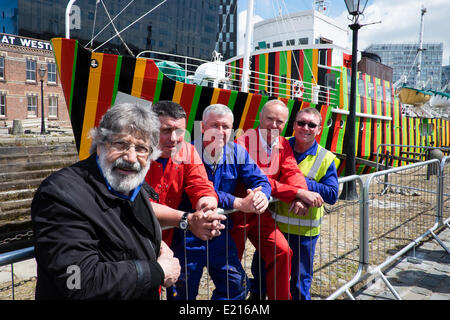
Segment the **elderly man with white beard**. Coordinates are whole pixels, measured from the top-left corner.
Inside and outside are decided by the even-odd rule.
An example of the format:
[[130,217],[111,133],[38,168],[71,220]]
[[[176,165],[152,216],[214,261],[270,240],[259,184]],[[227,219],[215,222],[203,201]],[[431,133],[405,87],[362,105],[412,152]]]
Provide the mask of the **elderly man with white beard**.
[[[53,174],[42,182],[34,197],[31,208],[35,245],[35,256],[38,268],[37,272],[36,299],[159,299],[159,286],[169,287],[176,282],[180,273],[180,265],[170,249],[161,239],[161,226],[177,226],[184,213],[156,203],[150,203],[149,199],[158,197],[157,193],[143,181],[152,159],[158,158],[159,121],[150,108],[132,104],[122,104],[113,107],[105,113],[98,127],[92,130],[91,156]],[[213,212],[197,211],[190,223],[191,230],[204,240],[219,235],[224,226],[219,222],[226,218]]]

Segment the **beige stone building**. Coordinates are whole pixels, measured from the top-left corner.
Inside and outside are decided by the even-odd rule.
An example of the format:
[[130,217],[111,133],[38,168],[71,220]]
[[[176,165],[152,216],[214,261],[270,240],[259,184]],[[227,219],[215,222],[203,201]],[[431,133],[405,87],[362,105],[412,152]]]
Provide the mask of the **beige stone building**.
[[[25,132],[40,132],[42,112],[42,100],[41,89],[43,89],[44,119],[46,131],[56,131],[62,128],[70,128],[70,120],[50,42],[41,40],[0,33],[0,133],[12,132],[13,120],[21,120],[22,125]],[[44,77],[40,76],[39,68],[45,69]]]

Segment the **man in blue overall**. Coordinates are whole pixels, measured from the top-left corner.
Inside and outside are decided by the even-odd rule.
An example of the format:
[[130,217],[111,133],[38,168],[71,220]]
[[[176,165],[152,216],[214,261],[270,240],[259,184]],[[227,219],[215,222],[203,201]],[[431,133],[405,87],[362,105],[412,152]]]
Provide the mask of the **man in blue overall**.
[[[227,106],[220,104],[214,104],[205,109],[202,120],[202,140],[193,142],[203,160],[209,179],[213,183],[219,199],[218,206],[226,210],[235,209],[244,212],[262,213],[267,209],[271,191],[270,184],[266,176],[259,168],[243,147],[230,140],[233,122],[233,113]],[[219,237],[207,242],[199,239],[189,231],[175,230],[172,246],[175,255],[180,260],[181,274],[173,292],[169,291],[168,299],[187,300],[196,298],[200,280],[204,267],[207,267],[210,276],[215,285],[215,289],[212,296],[212,300],[232,300],[245,299],[247,291],[247,277],[238,257],[236,246],[228,232],[231,227],[230,219],[226,219],[226,228]],[[239,181],[247,188],[247,197],[241,198],[233,195]],[[182,203],[180,209],[186,210]]]

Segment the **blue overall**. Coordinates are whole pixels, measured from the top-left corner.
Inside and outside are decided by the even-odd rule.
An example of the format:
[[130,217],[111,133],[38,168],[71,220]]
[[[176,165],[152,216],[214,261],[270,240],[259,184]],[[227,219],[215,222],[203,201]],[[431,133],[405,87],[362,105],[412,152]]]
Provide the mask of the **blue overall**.
[[[231,228],[231,219],[225,221],[226,228],[222,230],[221,235],[209,241],[203,241],[196,237],[189,231],[175,230],[172,246],[175,256],[179,259],[181,267],[181,275],[175,286],[168,290],[168,299],[185,300],[194,300],[198,293],[199,282],[203,273],[203,268],[207,267],[210,276],[215,286],[212,297],[213,300],[223,300],[228,299],[232,300],[245,299],[247,277],[238,257],[236,245],[227,231]],[[243,147],[233,142],[229,142],[224,148],[223,159],[215,166],[204,161],[209,180],[212,181],[219,199],[218,206],[226,210],[232,209],[235,198],[233,194],[239,181],[248,189],[253,189],[261,185],[263,192],[269,200],[271,192],[270,184],[266,176],[253,161]],[[193,211],[188,198],[185,197],[179,209],[187,211]],[[202,150],[198,150],[201,155]]]

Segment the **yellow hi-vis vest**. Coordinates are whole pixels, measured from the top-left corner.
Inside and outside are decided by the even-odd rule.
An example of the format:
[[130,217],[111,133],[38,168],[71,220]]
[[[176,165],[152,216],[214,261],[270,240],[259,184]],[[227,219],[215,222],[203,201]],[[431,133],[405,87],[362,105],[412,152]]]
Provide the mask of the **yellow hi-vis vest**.
[[[319,234],[321,222],[324,210],[323,206],[316,208],[309,208],[307,216],[298,216],[288,211],[290,206],[288,203],[278,201],[275,203],[271,203],[269,210],[271,211],[273,219],[277,221],[278,226],[282,232],[287,233],[305,236],[315,236]],[[305,176],[318,182],[326,173],[333,161],[335,161],[336,169],[340,161],[333,153],[318,145],[316,155],[309,155],[297,165]]]

